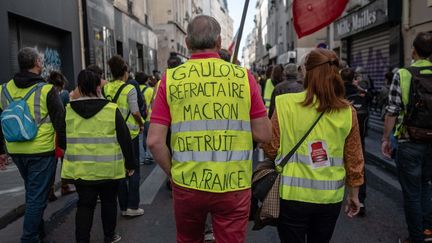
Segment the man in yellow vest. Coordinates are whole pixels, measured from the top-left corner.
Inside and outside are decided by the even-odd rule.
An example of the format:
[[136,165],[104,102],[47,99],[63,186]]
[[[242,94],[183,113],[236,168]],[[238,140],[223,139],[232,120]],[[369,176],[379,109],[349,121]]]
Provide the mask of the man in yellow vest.
[[[57,136],[57,146],[64,151],[66,147],[65,124],[65,112],[57,91],[51,84],[46,84],[40,75],[43,68],[41,58],[38,53],[34,48],[25,47],[18,52],[18,63],[21,71],[14,78],[5,85],[0,88],[1,100],[0,114],[6,109],[10,103],[6,98],[5,92],[9,93],[11,98],[15,101],[24,98],[36,86],[36,90],[29,97],[26,102],[32,117],[38,125],[38,130],[35,138],[29,141],[15,142],[10,142],[6,141],[6,148],[8,153],[12,158],[24,180],[26,192],[26,206],[22,238],[22,242],[39,242],[43,234],[43,214],[47,204],[48,193],[50,184],[55,172],[56,165],[55,154],[55,136]],[[3,134],[0,132],[0,159],[4,161],[5,157]]]
[[128,177],[120,182],[119,199],[119,203],[122,216],[139,216],[144,214],[144,209],[139,208],[140,196],[139,190],[140,182],[139,157],[139,133],[143,132],[144,126],[138,103],[138,90],[133,85],[125,83],[128,79],[128,67],[125,61],[119,56],[113,56],[108,62],[112,74],[115,79],[104,85],[102,92],[103,96],[112,102],[116,103],[126,122],[129,129],[132,140],[133,148],[133,152],[137,169],[133,175]]
[[432,54],[432,33],[419,33],[414,40],[412,57],[414,62],[410,67],[400,69],[394,77],[389,93],[389,97],[382,141],[382,153],[387,157],[391,158],[390,133],[395,130],[394,135],[397,139],[396,160],[399,178],[404,198],[404,209],[410,238],[403,242],[424,242],[432,240],[432,188],[431,184],[432,172],[432,63],[429,58]]
[[[251,192],[252,160],[253,139],[257,142],[265,142],[271,140],[271,126],[256,83],[252,75],[245,68],[222,61],[217,53],[221,46],[220,25],[213,17],[202,15],[194,18],[188,25],[186,43],[192,54],[191,59],[176,68],[168,69],[161,82],[153,107],[150,128],[147,142],[155,160],[172,180],[175,218],[177,231],[177,242],[203,242],[206,214],[211,213],[216,242],[244,242],[248,218]],[[166,144],[165,136],[171,127],[171,141],[172,157]]]

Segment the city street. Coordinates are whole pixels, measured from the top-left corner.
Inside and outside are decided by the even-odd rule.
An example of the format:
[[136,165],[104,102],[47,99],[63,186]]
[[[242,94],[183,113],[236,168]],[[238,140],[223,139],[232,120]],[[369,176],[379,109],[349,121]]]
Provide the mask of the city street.
[[[367,216],[363,218],[357,217],[349,220],[344,214],[340,215],[332,242],[337,243],[349,242],[354,243],[397,242],[399,236],[405,237],[407,233],[403,215],[401,193],[399,185],[394,175],[387,172],[374,164],[368,163],[367,168],[368,191],[367,206]],[[135,218],[127,218],[119,216],[117,229],[123,238],[121,242],[175,242],[175,225],[173,220],[172,199],[169,191],[165,185],[165,176],[157,165],[142,165],[143,175],[141,187],[141,204],[145,211],[143,216]],[[74,226],[76,194],[60,198],[54,203],[50,203],[46,212],[45,219],[51,218],[46,224],[48,236],[48,242],[74,242]],[[278,242],[278,237],[275,228],[267,227],[260,231],[253,231],[249,230],[247,242]],[[19,219],[0,231],[0,238],[2,242],[7,243],[18,242],[21,231],[22,219]],[[103,242],[103,236],[100,215],[98,206],[95,214],[92,235],[92,242]],[[54,208],[59,210],[53,214]]]

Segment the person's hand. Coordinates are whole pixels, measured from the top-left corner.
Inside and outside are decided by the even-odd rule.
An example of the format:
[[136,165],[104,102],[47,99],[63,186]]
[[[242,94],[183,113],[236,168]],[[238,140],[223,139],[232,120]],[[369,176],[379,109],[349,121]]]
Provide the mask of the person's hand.
[[144,126],[140,126],[140,133],[143,133],[145,129],[145,127]]
[[389,140],[387,139],[383,139],[382,141],[381,150],[382,154],[387,158],[391,159],[391,144]]
[[133,175],[135,170],[126,170],[128,176],[132,176]]
[[358,196],[353,196],[349,195],[346,200],[345,213],[346,213],[348,217],[352,218],[359,213],[360,209],[360,203],[359,201]]
[[6,170],[6,166],[7,158],[6,154],[0,154],[0,170]]

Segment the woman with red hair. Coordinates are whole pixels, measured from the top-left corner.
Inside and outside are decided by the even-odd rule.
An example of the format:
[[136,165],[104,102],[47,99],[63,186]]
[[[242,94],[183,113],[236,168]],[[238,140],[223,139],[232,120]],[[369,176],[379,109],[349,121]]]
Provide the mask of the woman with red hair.
[[[346,186],[348,190],[348,194],[345,211],[349,217],[355,216],[359,211],[359,201],[358,196],[359,186],[363,184],[363,169],[364,161],[362,153],[358,123],[355,110],[344,97],[344,84],[339,74],[339,62],[335,52],[324,49],[316,49],[307,54],[305,66],[304,92],[298,93],[284,94],[276,97],[276,108],[272,117],[273,129],[273,138],[271,142],[264,145],[265,154],[278,165],[297,143],[301,144],[283,168],[279,168],[281,172],[280,190],[280,210],[278,230],[282,242],[298,243],[311,242],[329,242],[331,238],[341,208]],[[301,138],[306,135],[306,139],[300,143]],[[307,136],[307,130],[312,129]]]

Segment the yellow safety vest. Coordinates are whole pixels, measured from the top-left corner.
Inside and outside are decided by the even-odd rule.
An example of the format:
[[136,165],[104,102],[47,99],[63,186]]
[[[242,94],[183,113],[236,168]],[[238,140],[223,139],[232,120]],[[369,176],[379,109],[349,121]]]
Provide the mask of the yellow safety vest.
[[61,176],[64,179],[98,180],[119,179],[125,177],[125,169],[123,155],[117,139],[115,118],[116,114],[117,105],[113,103],[108,103],[104,108],[91,118],[85,119],[79,115],[68,105],[66,109],[66,125],[67,147],[62,167]]
[[172,166],[171,171],[173,182],[181,186],[198,190],[219,193],[242,190],[250,188],[252,172],[252,137],[249,113],[251,106],[249,82],[246,69],[215,58],[208,59],[192,59],[182,65],[172,69],[168,69],[166,73],[166,94],[171,116],[171,130]]
[[271,97],[274,90],[274,86],[271,79],[267,79],[265,86],[264,93],[264,98],[265,104],[267,111],[268,114],[270,106],[271,101]]
[[[343,200],[345,179],[346,174],[343,161],[344,149],[345,141],[352,127],[352,110],[348,107],[335,112],[326,113],[317,124],[310,134],[284,167],[282,173],[280,191],[280,197],[285,200],[291,200],[312,203],[324,204],[337,203]],[[280,129],[280,147],[277,154],[276,164],[280,163],[281,161],[297,143],[310,127],[319,115],[315,108],[309,107],[305,107],[300,104],[305,100],[306,91],[301,93],[280,95],[276,97],[276,108]]]
[[146,117],[146,121],[150,121],[151,111],[152,113],[152,107],[151,107],[154,95],[154,88],[146,85],[140,85],[140,89],[143,94],[145,100],[146,106],[146,111],[147,115]]
[[[37,89],[29,98],[26,102],[30,110],[32,116],[39,126],[36,137],[32,141],[18,142],[6,142],[6,147],[9,154],[37,154],[55,151],[55,132],[48,114],[47,101],[47,96],[49,92],[54,86],[50,84],[46,84],[41,88]],[[12,80],[7,83],[7,89],[14,100],[23,98],[34,86],[23,89],[16,86],[14,81]],[[1,102],[1,108],[3,111],[8,104],[8,102],[2,90],[2,86],[0,86]]]
[[[127,99],[129,92],[136,88],[132,85],[128,84],[121,92],[118,99],[116,103],[117,103],[118,107],[121,112],[124,119],[125,119],[131,135],[132,139],[136,138],[139,134],[140,130],[139,125],[135,120],[131,113]],[[103,93],[106,99],[112,101],[120,87],[125,83],[119,80],[118,80],[108,82],[103,88],[104,92]]]

